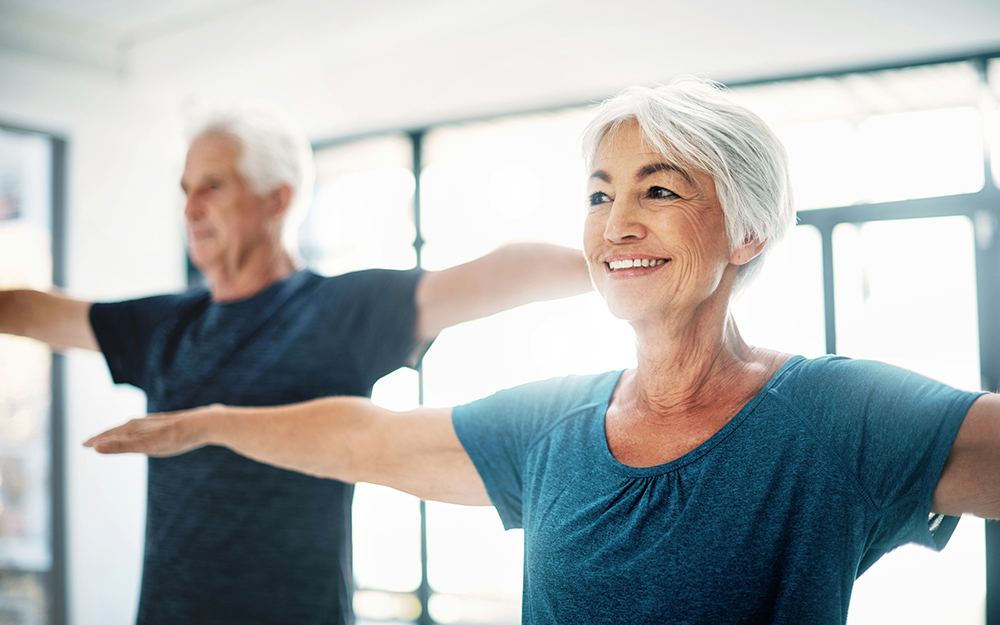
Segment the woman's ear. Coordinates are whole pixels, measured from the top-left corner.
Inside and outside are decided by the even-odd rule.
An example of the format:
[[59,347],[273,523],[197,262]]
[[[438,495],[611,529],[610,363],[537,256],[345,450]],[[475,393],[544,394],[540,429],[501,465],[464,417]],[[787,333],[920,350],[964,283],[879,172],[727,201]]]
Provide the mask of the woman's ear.
[[741,266],[749,262],[760,254],[766,243],[766,239],[762,241],[754,240],[745,243],[733,251],[730,258],[730,263]]

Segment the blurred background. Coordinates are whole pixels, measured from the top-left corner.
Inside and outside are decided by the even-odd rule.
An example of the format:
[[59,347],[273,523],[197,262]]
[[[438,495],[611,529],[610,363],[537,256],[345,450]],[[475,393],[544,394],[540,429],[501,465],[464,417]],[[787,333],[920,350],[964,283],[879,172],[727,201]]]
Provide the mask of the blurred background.
[[[367,267],[439,269],[479,256],[507,240],[541,240],[580,246],[584,174],[575,142],[593,104],[629,85],[664,83],[680,74],[702,75],[725,83],[777,130],[789,150],[801,222],[736,309],[747,342],[812,356],[830,353],[887,360],[963,388],[1000,391],[1000,270],[998,166],[1000,146],[1000,6],[995,0],[642,1],[509,0],[505,2],[253,0],[0,0],[0,287],[59,287],[82,299],[113,300],[187,288],[180,185],[188,120],[209,108],[247,102],[276,108],[305,130],[316,148],[317,181],[312,208],[300,231],[302,255],[318,272],[331,274]],[[90,435],[145,411],[145,398],[135,389],[113,386],[100,355],[74,353],[55,357],[34,342],[3,337],[0,343],[0,625],[134,623],[140,575],[145,502],[145,460],[135,457],[100,457],[79,445]],[[518,623],[520,614],[521,536],[503,530],[494,511],[424,503],[383,488],[360,486],[355,504],[355,606],[361,623]],[[518,383],[546,377],[629,367],[633,361],[631,329],[611,318],[595,295],[522,308],[445,331],[426,356],[421,373],[400,369],[377,384],[374,400],[391,408],[462,403]],[[993,529],[970,517],[941,555],[910,547],[891,553],[858,581],[850,625],[900,623],[1000,624],[1000,556]]]

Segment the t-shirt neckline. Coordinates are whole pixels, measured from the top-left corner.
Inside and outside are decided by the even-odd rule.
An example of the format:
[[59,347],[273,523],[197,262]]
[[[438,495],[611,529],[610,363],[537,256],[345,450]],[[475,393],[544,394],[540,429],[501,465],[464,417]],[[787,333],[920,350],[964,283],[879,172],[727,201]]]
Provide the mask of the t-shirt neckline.
[[208,295],[210,306],[221,311],[232,311],[260,305],[271,300],[280,291],[287,287],[296,288],[304,276],[311,272],[306,268],[297,270],[285,278],[273,283],[244,299],[224,302],[217,302],[212,299],[209,291]]
[[666,463],[647,467],[636,467],[624,464],[613,456],[607,439],[606,424],[607,414],[613,394],[626,370],[621,370],[617,376],[612,376],[612,382],[604,400],[595,404],[595,410],[600,412],[598,421],[600,427],[596,428],[601,450],[601,461],[613,471],[619,474],[631,477],[646,477],[670,473],[698,460],[733,433],[741,425],[784,374],[794,366],[805,359],[803,355],[792,355],[779,369],[756,395],[721,428],[696,448],[678,458]]

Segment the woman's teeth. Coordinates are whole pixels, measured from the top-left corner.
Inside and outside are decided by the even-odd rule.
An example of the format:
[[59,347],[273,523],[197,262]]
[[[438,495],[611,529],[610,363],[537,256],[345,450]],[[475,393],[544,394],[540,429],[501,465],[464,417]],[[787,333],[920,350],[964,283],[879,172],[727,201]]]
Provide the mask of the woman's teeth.
[[607,263],[610,269],[613,271],[624,269],[636,268],[655,267],[666,263],[667,259],[628,259],[624,260],[616,260]]

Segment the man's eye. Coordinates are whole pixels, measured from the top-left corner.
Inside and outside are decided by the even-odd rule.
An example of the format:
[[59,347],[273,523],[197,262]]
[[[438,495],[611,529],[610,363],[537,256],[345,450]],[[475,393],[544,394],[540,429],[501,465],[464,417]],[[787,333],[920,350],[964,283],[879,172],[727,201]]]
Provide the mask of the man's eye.
[[679,197],[677,194],[670,190],[662,187],[651,187],[648,192],[648,197],[652,199],[674,199]]
[[602,192],[595,192],[588,196],[589,205],[592,207],[595,207],[599,205],[610,201],[608,195]]

